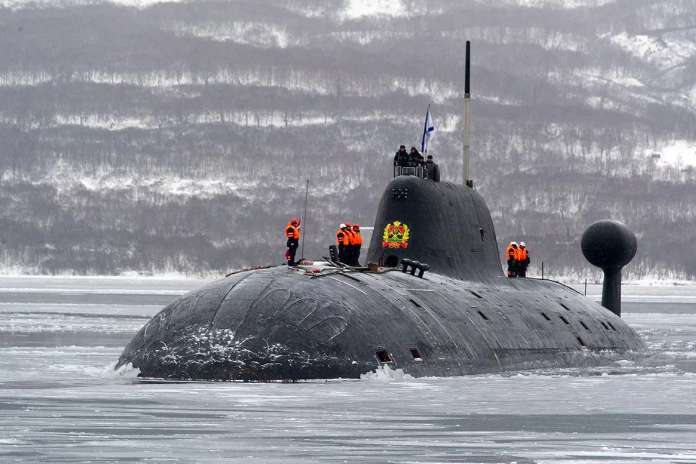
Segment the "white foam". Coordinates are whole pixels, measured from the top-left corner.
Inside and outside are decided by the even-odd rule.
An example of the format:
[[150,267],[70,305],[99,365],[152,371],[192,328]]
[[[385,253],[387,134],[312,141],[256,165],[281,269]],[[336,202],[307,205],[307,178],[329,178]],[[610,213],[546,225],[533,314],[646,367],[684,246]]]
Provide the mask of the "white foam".
[[369,372],[360,376],[361,380],[376,381],[401,381],[413,379],[411,375],[404,373],[403,369],[398,369],[392,370],[388,365],[384,364],[376,369],[375,371]]
[[137,378],[141,371],[137,368],[133,367],[132,363],[128,363],[116,369],[117,362],[114,362],[104,368],[103,373],[104,377],[111,377],[133,379]]

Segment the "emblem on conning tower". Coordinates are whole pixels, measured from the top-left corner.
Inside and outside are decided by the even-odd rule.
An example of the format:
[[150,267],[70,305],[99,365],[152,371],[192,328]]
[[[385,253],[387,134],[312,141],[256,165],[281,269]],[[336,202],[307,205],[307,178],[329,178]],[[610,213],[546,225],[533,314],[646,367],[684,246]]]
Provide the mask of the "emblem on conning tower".
[[383,235],[383,248],[407,248],[409,236],[409,228],[406,224],[402,224],[399,220],[392,223],[390,223],[385,227]]

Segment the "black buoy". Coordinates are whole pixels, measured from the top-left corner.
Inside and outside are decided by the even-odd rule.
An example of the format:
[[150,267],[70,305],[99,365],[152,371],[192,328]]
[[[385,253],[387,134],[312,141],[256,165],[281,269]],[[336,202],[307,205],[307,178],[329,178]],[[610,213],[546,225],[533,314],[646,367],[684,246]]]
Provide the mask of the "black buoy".
[[637,250],[637,240],[635,235],[627,226],[620,222],[612,220],[601,220],[590,225],[584,233],[581,240],[581,249],[586,259],[592,264],[602,269],[604,273],[602,300],[601,305],[621,317],[621,269],[633,259]]

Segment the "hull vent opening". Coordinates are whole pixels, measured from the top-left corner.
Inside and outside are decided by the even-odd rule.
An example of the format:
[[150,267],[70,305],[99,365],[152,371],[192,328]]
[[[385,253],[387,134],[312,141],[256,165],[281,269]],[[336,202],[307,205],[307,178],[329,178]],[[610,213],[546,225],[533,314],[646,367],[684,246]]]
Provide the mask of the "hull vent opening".
[[589,327],[582,321],[580,321],[580,324],[588,331],[590,331]]
[[488,319],[484,313],[480,311],[478,311],[478,313],[484,320],[488,320]]
[[410,351],[415,361],[422,361],[422,358],[418,350],[414,348],[415,349],[410,349]]
[[562,307],[568,311],[570,311],[570,307],[569,309],[565,304],[561,303],[559,303]]
[[610,323],[612,322],[608,322],[608,324],[611,328],[613,331],[617,331],[617,329]]
[[410,302],[414,305],[419,308],[422,308],[422,306],[418,303],[412,299],[409,299]]
[[601,323],[603,327],[607,330],[611,330],[610,329],[605,322],[602,321]]
[[377,350],[376,353],[375,353],[380,363],[388,363],[392,362],[392,360],[389,354],[386,350]]
[[551,319],[548,315],[543,312],[541,314],[547,321],[551,321]]
[[408,199],[408,192],[409,194],[408,188],[405,188],[401,189],[392,189],[392,198],[395,199]]
[[470,292],[476,297],[480,299],[484,298],[479,294],[473,291]]
[[567,325],[570,325],[569,321],[563,316],[559,316],[562,321]]
[[577,337],[578,342],[582,345],[580,346],[586,347],[586,345],[584,341],[583,341],[581,337]]

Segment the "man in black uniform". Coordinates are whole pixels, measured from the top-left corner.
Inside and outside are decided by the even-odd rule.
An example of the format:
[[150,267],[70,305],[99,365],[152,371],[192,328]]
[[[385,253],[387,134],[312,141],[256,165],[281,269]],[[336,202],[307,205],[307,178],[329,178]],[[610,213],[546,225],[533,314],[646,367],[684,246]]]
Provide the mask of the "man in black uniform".
[[409,164],[409,155],[406,151],[405,145],[401,145],[399,150],[396,153],[394,159],[394,166],[407,167]]
[[428,155],[425,165],[428,171],[428,179],[438,182],[440,181],[440,177],[439,166],[433,162],[433,155]]
[[414,167],[416,167],[420,165],[419,161],[422,157],[422,156],[415,147],[412,147],[410,151],[409,158],[409,166]]

